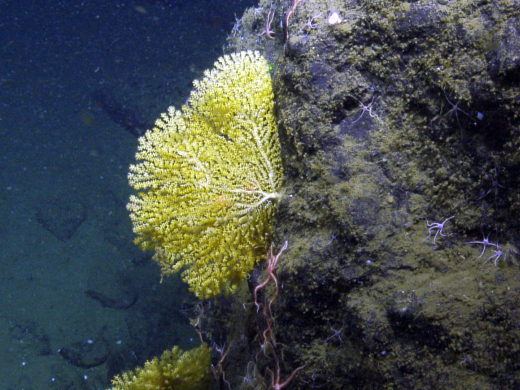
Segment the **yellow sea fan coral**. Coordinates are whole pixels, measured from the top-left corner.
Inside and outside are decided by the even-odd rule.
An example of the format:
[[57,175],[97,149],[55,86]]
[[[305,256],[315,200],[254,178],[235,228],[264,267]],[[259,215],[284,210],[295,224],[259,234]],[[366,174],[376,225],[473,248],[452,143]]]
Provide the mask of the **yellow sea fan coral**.
[[158,358],[146,362],[143,368],[139,367],[133,373],[132,371],[124,373],[120,376],[116,376],[112,381],[112,390],[167,390],[171,389],[180,390],[204,390],[213,388],[213,382],[211,378],[211,361],[210,348],[205,344],[189,351],[184,352],[176,346],[171,350],[166,351]]
[[282,179],[281,151],[274,114],[274,98],[267,61],[257,52],[247,51],[221,57],[215,64],[215,69],[205,72],[204,79],[195,82],[188,104],[178,111],[171,107],[156,123],[156,127],[139,139],[137,158],[142,162],[130,166],[129,181],[134,188],[147,190],[131,197],[128,205],[135,232],[140,236],[135,240],[142,248],[156,250],[155,259],[161,267],[163,276],[175,273],[187,266],[182,276],[189,284],[191,289],[201,300],[219,295],[222,291],[233,292],[265,252],[276,200],[280,198]]

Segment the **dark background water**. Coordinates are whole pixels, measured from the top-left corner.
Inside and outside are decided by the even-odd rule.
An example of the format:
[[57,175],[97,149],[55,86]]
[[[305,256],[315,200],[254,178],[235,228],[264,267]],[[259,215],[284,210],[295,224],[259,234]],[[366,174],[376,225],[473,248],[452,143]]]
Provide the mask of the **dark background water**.
[[187,99],[193,79],[198,78],[220,55],[235,21],[255,1],[217,1],[201,0],[179,1],[26,1],[0,1],[0,363],[0,388],[86,388],[104,388],[113,374],[139,364],[175,344],[188,348],[197,343],[188,321],[192,302],[183,285],[174,278],[159,284],[159,269],[133,245],[131,227],[125,207],[130,191],[126,176],[136,150],[138,134],[153,124],[154,120],[171,105],[179,106]]

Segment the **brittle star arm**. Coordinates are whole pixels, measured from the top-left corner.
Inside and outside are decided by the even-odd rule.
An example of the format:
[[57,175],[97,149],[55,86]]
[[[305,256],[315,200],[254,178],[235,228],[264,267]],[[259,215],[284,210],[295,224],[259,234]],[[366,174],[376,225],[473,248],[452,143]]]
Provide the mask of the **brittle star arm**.
[[492,259],[495,258],[494,265],[495,263],[495,267],[497,267],[497,263],[499,259],[503,253],[502,250],[498,249],[501,247],[497,246],[497,250],[492,250],[495,254],[490,257],[484,262],[483,266]]

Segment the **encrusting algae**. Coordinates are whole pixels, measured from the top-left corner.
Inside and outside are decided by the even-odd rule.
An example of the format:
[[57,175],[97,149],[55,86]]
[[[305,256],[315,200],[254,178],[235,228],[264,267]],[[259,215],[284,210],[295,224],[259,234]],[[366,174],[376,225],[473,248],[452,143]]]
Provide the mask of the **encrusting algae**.
[[202,81],[196,81],[187,105],[180,112],[171,107],[140,140],[136,158],[142,162],[130,166],[129,182],[137,190],[146,189],[135,196],[131,196],[128,206],[135,231],[139,236],[135,241],[143,248],[157,251],[154,258],[160,265],[163,276],[173,274],[187,267],[183,274],[191,289],[200,299],[212,298],[224,292],[232,293],[251,270],[257,260],[261,259],[268,246],[266,233],[270,232],[275,200],[280,198],[283,171],[280,146],[274,114],[274,99],[268,63],[258,52],[246,51],[219,58],[213,70],[206,71]]
[[213,388],[213,383],[211,375],[211,360],[210,349],[205,343],[189,351],[184,352],[176,346],[171,350],[165,351],[160,358],[155,358],[146,362],[143,368],[138,367],[135,371],[126,372],[120,376],[116,376],[112,381],[112,390],[167,390],[171,389],[180,390],[204,390]]

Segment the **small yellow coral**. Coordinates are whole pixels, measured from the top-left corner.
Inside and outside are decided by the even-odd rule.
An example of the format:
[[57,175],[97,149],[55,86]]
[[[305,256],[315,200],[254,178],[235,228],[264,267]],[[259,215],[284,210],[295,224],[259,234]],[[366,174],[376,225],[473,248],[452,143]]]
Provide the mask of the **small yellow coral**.
[[129,181],[134,188],[147,190],[131,197],[128,205],[135,232],[140,236],[135,240],[142,248],[156,251],[155,259],[161,267],[163,276],[175,273],[186,266],[183,277],[195,294],[202,299],[214,297],[224,291],[232,293],[266,251],[267,243],[266,233],[270,232],[275,200],[280,198],[282,179],[281,151],[274,114],[274,98],[267,61],[257,52],[248,51],[221,57],[215,64],[215,69],[206,72],[202,81],[196,81],[188,103],[180,112],[171,107],[156,123],[156,127],[140,138],[136,158],[143,161],[130,167]]
[[120,376],[116,376],[112,381],[112,390],[167,390],[171,389],[180,390],[200,390],[211,389],[213,382],[211,378],[211,359],[210,350],[207,344],[203,344],[197,348],[184,352],[176,346],[171,350],[166,351],[158,358],[146,362],[143,368],[137,368],[134,373],[132,371],[124,373]]

